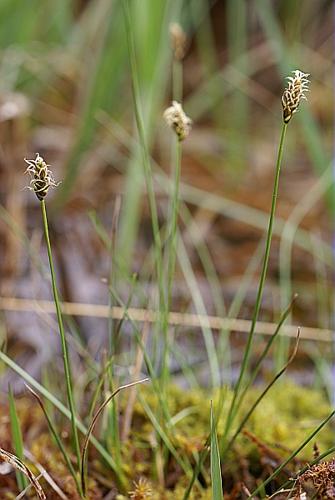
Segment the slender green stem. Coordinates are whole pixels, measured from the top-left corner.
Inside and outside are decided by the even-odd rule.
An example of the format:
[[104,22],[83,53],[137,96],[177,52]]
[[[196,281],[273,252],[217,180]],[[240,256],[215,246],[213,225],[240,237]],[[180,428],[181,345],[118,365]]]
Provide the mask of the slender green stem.
[[[169,376],[169,330],[168,317],[171,306],[173,281],[175,269],[177,248],[177,227],[179,211],[179,192],[181,168],[181,164],[182,150],[181,143],[176,135],[174,140],[172,157],[173,159],[172,173],[173,177],[173,192],[171,198],[170,220],[168,226],[167,266],[167,293],[165,307],[162,322],[162,330],[164,339],[162,369],[162,378],[163,390],[165,389]],[[172,87],[173,99],[179,102],[182,102],[183,86],[183,66],[181,61],[174,58],[172,68]]]
[[275,383],[285,372],[295,357],[297,352],[299,339],[299,329],[298,331],[298,336],[296,342],[295,348],[293,353],[288,361],[281,369],[264,389],[256,400],[251,406],[247,412],[244,416],[233,436],[229,442],[227,449],[231,449],[232,446],[237,437],[251,416],[256,408],[263,399],[267,393]]
[[177,248],[177,228],[179,208],[179,190],[181,170],[181,161],[182,151],[181,142],[176,138],[177,143],[176,146],[176,156],[175,160],[174,181],[174,187],[172,200],[170,236],[170,241],[168,273],[168,299],[169,307],[171,304],[171,297],[172,285],[174,274],[176,258]]
[[76,424],[76,418],[75,405],[74,401],[72,383],[68,350],[64,329],[60,303],[56,283],[56,279],[52,255],[49,233],[46,206],[44,200],[41,200],[41,206],[44,230],[46,242],[51,275],[52,288],[55,304],[58,323],[62,349],[67,395],[71,417],[71,424],[78,466],[80,463],[80,451],[78,435]]
[[172,77],[173,99],[179,102],[183,101],[182,100],[183,90],[183,66],[182,61],[174,59],[173,63],[172,72]]
[[262,363],[276,338],[277,338],[282,326],[289,315],[291,311],[293,304],[297,297],[297,295],[295,295],[286,309],[282,314],[280,319],[274,332],[267,343],[263,351],[257,361],[253,370],[249,376],[247,382],[245,386],[241,392],[240,396],[236,402],[232,418],[234,418],[238,411],[249,389],[258,375]]
[[179,209],[179,190],[181,170],[181,164],[182,150],[181,143],[176,136],[176,139],[174,169],[174,187],[171,202],[171,215],[169,233],[169,244],[167,250],[168,257],[167,268],[167,297],[163,328],[164,336],[164,345],[163,360],[162,375],[164,382],[167,382],[169,369],[168,364],[169,346],[168,331],[169,327],[168,322],[168,316],[171,306],[173,281],[174,277],[177,251],[177,229]]
[[279,184],[280,173],[284,147],[284,141],[288,124],[283,123],[277,157],[275,178],[272,198],[272,202],[268,226],[267,236],[263,263],[256,301],[249,334],[243,358],[238,380],[235,387],[232,401],[229,409],[223,440],[225,440],[233,419],[236,401],[246,373],[251,352],[252,343],[254,336],[256,324],[258,318],[262,300],[265,281],[268,267],[275,215]]

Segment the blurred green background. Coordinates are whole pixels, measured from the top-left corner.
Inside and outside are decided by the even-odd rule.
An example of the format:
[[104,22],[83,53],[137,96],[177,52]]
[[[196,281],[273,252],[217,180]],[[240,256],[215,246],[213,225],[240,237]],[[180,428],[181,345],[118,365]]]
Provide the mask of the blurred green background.
[[[201,298],[189,297],[190,280],[182,273],[186,265],[180,253],[172,308],[176,310],[204,310],[213,314],[224,315],[236,294],[240,282],[266,228],[277,143],[282,120],[280,98],[289,73],[297,68],[311,74],[311,90],[291,125],[286,148],[269,282],[262,319],[274,321],[295,290],[302,294],[294,318],[312,327],[330,328],[332,317],[332,273],[331,220],[334,202],[331,171],[333,120],[333,83],[332,78],[333,30],[331,1],[271,0],[132,0],[130,4],[146,136],[152,157],[160,223],[164,225],[168,211],[166,175],[170,172],[170,137],[162,116],[172,97],[172,53],[168,26],[177,21],[187,34],[187,49],[183,64],[183,106],[193,121],[193,130],[183,149],[181,197],[183,203],[180,229]],[[132,104],[131,81],[121,0],[28,0],[2,0],[0,4],[0,102],[1,254],[2,296],[31,296],[19,283],[29,273],[26,248],[36,251],[36,202],[25,187],[23,157],[32,158],[37,151],[51,164],[56,178],[61,184],[49,197],[50,216],[64,298],[70,301],[103,302],[108,294],[92,285],[108,274],[108,256],[101,242],[102,234],[111,235],[114,208],[120,204],[114,259],[118,264],[119,273],[116,287],[127,297],[126,285],[135,271],[144,285],[150,283],[151,230]],[[255,281],[251,280],[251,291],[243,307],[236,313],[248,319],[254,299]],[[135,295],[135,305],[147,306],[146,296]]]

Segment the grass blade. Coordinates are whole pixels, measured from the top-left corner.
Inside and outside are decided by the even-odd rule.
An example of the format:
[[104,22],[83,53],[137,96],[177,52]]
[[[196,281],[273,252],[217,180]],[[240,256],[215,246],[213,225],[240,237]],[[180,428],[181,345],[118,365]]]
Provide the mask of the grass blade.
[[150,379],[146,378],[141,380],[137,381],[121,386],[117,389],[104,401],[95,414],[89,427],[86,434],[85,439],[82,450],[80,469],[81,477],[81,485],[84,496],[86,491],[86,470],[85,472],[86,467],[87,453],[89,441],[95,425],[100,415],[104,409],[115,396],[121,391],[132,386],[143,383]]
[[231,448],[232,445],[238,435],[258,405],[262,400],[270,389],[274,384],[284,373],[295,357],[298,349],[299,341],[300,329],[298,329],[298,332],[295,346],[292,355],[284,366],[275,376],[262,392],[256,400],[251,406],[247,413],[243,418],[237,429],[225,450],[226,451]]
[[220,455],[219,451],[218,440],[216,431],[216,427],[214,419],[212,403],[211,401],[210,419],[211,435],[210,457],[211,467],[212,489],[212,500],[223,500],[222,480],[221,471]]
[[[68,419],[71,420],[71,413],[61,402],[43,386],[38,382],[4,353],[0,351],[0,360],[6,364],[10,368],[27,382],[38,391],[56,408]],[[101,456],[115,473],[117,469],[115,462],[109,453],[94,436],[90,436],[90,440],[93,445]],[[86,435],[88,429],[76,418],[75,422],[78,429],[81,433]]]
[[309,435],[297,449],[292,452],[289,456],[270,476],[260,485],[252,492],[249,498],[254,498],[259,492],[263,490],[266,485],[275,478],[276,478],[283,468],[285,468],[288,463],[308,444],[329,421],[333,418],[335,414],[335,410],[333,410]]
[[[20,423],[19,420],[16,408],[14,396],[11,388],[9,385],[8,399],[9,397],[9,410],[11,427],[12,435],[12,439],[14,450],[18,459],[23,461],[23,441]],[[26,477],[25,473],[21,472],[16,467],[16,476],[18,487],[20,491],[26,488],[29,484]]]
[[58,446],[58,447],[62,454],[69,471],[74,479],[77,487],[78,492],[80,495],[82,494],[80,484],[78,478],[71,462],[70,458],[56,429],[48,413],[42,400],[38,394],[27,384],[25,384],[26,387],[33,396],[34,396],[42,410],[48,423],[49,429],[55,440]]
[[27,466],[23,463],[21,459],[10,453],[1,448],[0,449],[0,459],[11,465],[16,471],[24,475],[26,487],[25,485],[24,490],[29,484],[27,478],[31,484],[34,488],[39,499],[42,500],[46,500],[46,496],[43,491],[37,479]]
[[[278,336],[283,325],[290,313],[294,303],[298,296],[296,293],[283,313],[273,334],[270,338],[265,347],[263,351],[259,357],[251,374],[246,385],[242,391],[238,401],[235,408],[235,414],[240,407],[249,388],[251,387],[257,376],[261,367],[262,363],[271,347],[273,343]],[[300,337],[300,330],[299,335]]]

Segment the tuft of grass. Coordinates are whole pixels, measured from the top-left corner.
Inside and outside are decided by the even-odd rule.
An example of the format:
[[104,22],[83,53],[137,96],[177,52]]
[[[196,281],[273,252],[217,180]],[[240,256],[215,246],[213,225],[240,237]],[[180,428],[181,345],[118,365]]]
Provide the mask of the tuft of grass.
[[63,443],[60,435],[52,421],[42,400],[38,394],[27,384],[24,384],[28,390],[34,397],[37,401],[43,412],[48,424],[49,429],[59,449],[62,454],[67,467],[75,482],[79,495],[83,496],[82,495],[82,491],[81,486],[74,468],[72,464],[71,459]]
[[[32,387],[46,398],[55,408],[69,420],[71,421],[71,413],[67,407],[53,394],[49,391],[37,381],[22,368],[4,353],[0,350],[0,360],[4,363]],[[90,441],[101,456],[111,468],[114,472],[118,470],[112,456],[109,453],[94,436],[90,436]],[[87,429],[77,418],[75,422],[78,430],[85,435],[87,434]]]

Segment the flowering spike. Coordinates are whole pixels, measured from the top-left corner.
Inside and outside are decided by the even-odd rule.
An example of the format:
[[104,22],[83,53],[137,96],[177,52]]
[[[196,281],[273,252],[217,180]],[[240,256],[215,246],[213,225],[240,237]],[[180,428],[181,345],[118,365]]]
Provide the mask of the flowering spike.
[[38,199],[42,201],[47,194],[50,187],[57,187],[60,183],[55,181],[52,173],[48,165],[41,156],[37,152],[35,160],[30,160],[24,159],[28,166],[25,172],[29,174],[31,178],[30,184],[27,189],[34,191]]
[[175,60],[180,61],[184,58],[186,51],[187,37],[180,24],[174,22],[170,24],[169,29],[173,53]]
[[172,106],[166,109],[164,113],[164,117],[169,127],[174,130],[178,137],[179,141],[183,141],[188,135],[191,129],[192,120],[185,114],[180,103],[176,101],[172,101]]
[[283,116],[284,122],[288,123],[292,117],[292,116],[297,110],[300,103],[301,99],[306,99],[304,92],[308,92],[308,88],[309,80],[306,78],[310,75],[298,70],[291,72],[295,75],[292,77],[287,77],[289,82],[287,87],[284,91],[282,96]]

